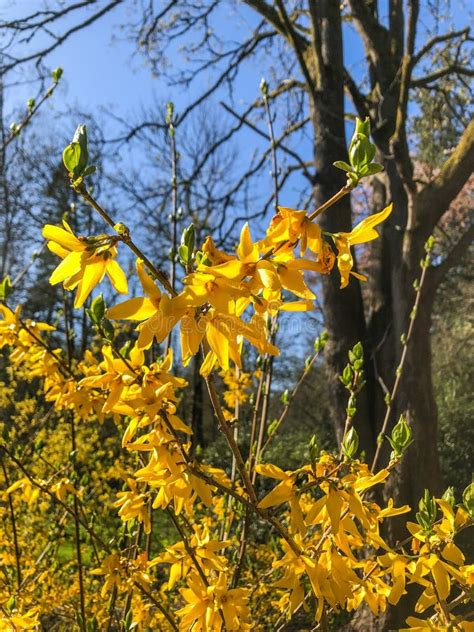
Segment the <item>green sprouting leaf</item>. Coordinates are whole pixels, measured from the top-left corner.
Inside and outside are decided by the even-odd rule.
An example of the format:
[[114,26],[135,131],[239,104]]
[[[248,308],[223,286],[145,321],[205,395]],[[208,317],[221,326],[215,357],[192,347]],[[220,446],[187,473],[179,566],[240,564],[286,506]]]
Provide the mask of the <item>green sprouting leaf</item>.
[[99,294],[92,302],[89,309],[90,315],[92,322],[96,325],[100,324],[104,318],[106,310],[106,305],[104,300],[102,294]]
[[431,496],[429,490],[426,488],[423,496],[419,503],[419,511],[416,515],[416,520],[426,533],[430,533],[436,520],[438,510],[436,502]]
[[9,276],[7,275],[2,281],[0,284],[0,300],[1,302],[5,302],[13,291],[13,287],[10,280]]
[[189,256],[189,252],[188,247],[184,245],[180,245],[178,248],[178,253],[181,263],[186,266],[188,262]]
[[277,419],[273,419],[271,423],[269,425],[267,429],[267,434],[269,437],[273,435],[275,432],[278,426],[278,421]]
[[317,337],[314,343],[314,351],[317,353],[321,351],[325,348],[328,338],[328,332],[325,330]]
[[353,373],[351,366],[349,364],[344,368],[342,376],[340,376],[340,380],[345,386],[349,386],[350,385],[352,381]]
[[453,508],[454,508],[456,500],[455,499],[454,487],[451,486],[447,488],[443,494],[442,499],[449,503],[449,505]]
[[383,170],[382,166],[373,162],[376,152],[376,148],[370,139],[370,119],[367,117],[364,121],[357,119],[354,133],[349,148],[350,169],[346,163],[338,163],[337,167],[342,168],[348,172],[348,177],[355,186],[360,178],[370,176]]
[[60,67],[58,67],[52,71],[51,74],[54,82],[57,83],[58,83],[61,78],[63,73],[63,69]]
[[353,170],[351,166],[347,162],[341,161],[337,161],[333,163],[333,166],[344,171],[349,172]]
[[355,358],[359,360],[364,358],[363,357],[363,347],[361,342],[359,340],[354,346],[352,350],[353,355],[354,353]]
[[130,355],[130,352],[134,344],[132,340],[127,340],[125,344],[120,348],[119,352],[121,356],[127,359],[129,359]]
[[358,134],[362,134],[368,137],[370,136],[371,130],[370,122],[370,118],[368,116],[363,120],[359,119],[357,116],[356,121],[355,133]]
[[342,444],[342,449],[343,453],[346,457],[350,459],[354,457],[358,450],[359,444],[359,438],[357,433],[354,427],[351,427],[344,437]]
[[463,504],[470,517],[474,519],[474,481],[469,485],[467,486],[463,492],[462,498],[463,500]]
[[309,452],[310,460],[313,464],[316,461],[319,455],[320,451],[316,435],[312,435],[312,436],[309,442]]
[[96,172],[97,170],[96,166],[92,165],[88,166],[87,166],[82,175],[82,177],[86,177]]
[[74,177],[77,172],[78,167],[80,160],[81,149],[78,143],[73,142],[66,147],[63,152],[63,162],[68,172]]
[[101,323],[101,329],[104,336],[107,340],[111,341],[114,339],[115,333],[114,327],[112,323],[108,320],[104,318]]
[[387,437],[396,456],[401,456],[402,452],[412,443],[412,431],[405,418],[402,414],[397,423],[392,430],[391,436]]
[[72,142],[67,146],[63,152],[63,162],[71,178],[75,181],[93,172],[90,166],[88,173],[86,173],[88,166],[89,155],[88,152],[88,147],[87,130],[85,125],[79,125],[76,130]]
[[385,168],[381,165],[377,163],[373,163],[366,165],[361,171],[361,175],[366,176],[374,175],[383,171],[384,169]]

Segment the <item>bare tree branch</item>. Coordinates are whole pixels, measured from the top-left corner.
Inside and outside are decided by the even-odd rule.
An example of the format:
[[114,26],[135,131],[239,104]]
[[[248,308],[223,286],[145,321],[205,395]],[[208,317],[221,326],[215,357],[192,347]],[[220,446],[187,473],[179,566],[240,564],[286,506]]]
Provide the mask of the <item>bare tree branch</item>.
[[474,237],[474,222],[471,222],[463,234],[449,251],[442,262],[436,266],[432,267],[431,271],[434,287],[438,287],[450,269],[460,264],[469,247],[472,245]]
[[[64,32],[60,35],[55,35],[48,29],[47,34],[54,39],[52,44],[25,56],[16,58],[9,56],[11,61],[3,66],[3,71],[6,72],[19,65],[26,63],[30,61],[36,61],[37,65],[52,52],[61,45],[73,34],[89,26],[121,4],[125,0],[113,0],[88,18],[76,24]],[[89,5],[95,4],[98,0],[87,0],[89,1],[79,3],[63,10],[56,12],[54,18],[50,17],[47,21],[57,20],[73,9],[79,9]],[[20,23],[19,27],[15,22],[0,24],[0,28],[23,31],[26,27]],[[27,27],[33,30],[32,36],[36,30],[43,27],[34,24]]]
[[474,165],[474,121],[471,121],[462,136],[456,148],[442,167],[440,173],[434,180],[418,193],[415,202],[416,211],[414,217],[415,225],[425,224],[427,232],[431,231],[457,195],[461,190],[472,173]]
[[471,30],[468,26],[467,28],[459,30],[436,36],[427,41],[424,45],[413,57],[413,66],[419,63],[422,58],[426,55],[436,46],[440,43],[447,42],[453,39],[460,37],[467,39]]
[[430,88],[432,83],[443,77],[454,74],[458,75],[462,75],[470,77],[474,77],[474,69],[454,63],[439,69],[423,77],[415,78],[410,81],[410,88]]

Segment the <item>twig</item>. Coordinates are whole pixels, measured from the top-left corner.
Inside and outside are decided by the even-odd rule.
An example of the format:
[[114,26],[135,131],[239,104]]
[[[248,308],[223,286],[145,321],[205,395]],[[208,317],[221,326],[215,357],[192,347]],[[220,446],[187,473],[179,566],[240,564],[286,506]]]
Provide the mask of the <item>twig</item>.
[[[120,238],[138,258],[142,259],[146,266],[152,274],[163,286],[169,293],[170,295],[175,296],[176,292],[170,283],[167,275],[153,264],[137,245],[133,241],[127,229],[120,233]],[[110,216],[103,208],[89,193],[84,186],[82,186],[76,189],[85,201],[96,210],[105,222],[115,230],[117,225]]]
[[279,429],[285,419],[294,400],[299,390],[320,354],[318,350],[312,357],[289,396],[288,401],[285,405],[270,436],[269,435],[261,450],[260,455],[267,449],[269,444]]
[[14,139],[18,138],[20,133],[28,124],[41,107],[45,101],[47,101],[52,95],[56,89],[59,83],[59,80],[53,83],[44,94],[41,98],[29,111],[27,115],[23,118],[19,124],[14,127],[10,137],[5,140],[3,144],[2,150],[4,150]]
[[[176,260],[177,240],[178,201],[177,168],[177,161],[178,159],[176,145],[175,130],[173,118],[174,109],[172,103],[168,103],[168,111],[167,115],[168,131],[170,146],[171,172],[172,201],[171,222],[172,233],[171,238],[170,265],[170,282],[171,286],[175,291]],[[167,353],[171,345],[172,337],[172,329],[167,336],[165,349]]]
[[382,439],[377,442],[377,447],[371,467],[373,473],[380,457],[383,443],[383,438],[387,430],[392,410],[392,404],[395,400],[401,380],[402,375],[407,356],[409,342],[413,333],[415,323],[420,301],[422,288],[425,281],[428,267],[429,253],[423,262],[422,271],[416,291],[416,295],[414,305],[410,315],[410,321],[408,331],[406,337],[402,340],[403,348],[399,364],[396,370],[396,375],[393,387],[389,397],[386,400],[387,402],[385,415],[379,435]]
[[[72,476],[74,489],[73,500],[74,526],[74,535],[78,573],[81,619],[79,627],[84,631],[86,630],[86,621],[85,598],[81,542],[81,538],[79,520],[79,507],[77,495],[76,481],[77,477],[76,460],[77,450],[74,411],[66,411],[69,417],[71,436]],[[66,340],[67,358],[67,363],[69,370],[71,370],[72,358],[72,341],[69,320],[69,312],[67,298],[65,291],[63,290],[64,319]]]
[[[13,502],[12,495],[8,493],[8,506],[9,504],[10,517],[12,528],[13,539],[15,555],[15,560],[17,575],[17,583],[18,589],[19,591],[22,583],[21,563],[20,558],[20,552],[14,507]],[[10,487],[10,484],[7,470],[3,459],[0,454],[0,459],[7,489]]]

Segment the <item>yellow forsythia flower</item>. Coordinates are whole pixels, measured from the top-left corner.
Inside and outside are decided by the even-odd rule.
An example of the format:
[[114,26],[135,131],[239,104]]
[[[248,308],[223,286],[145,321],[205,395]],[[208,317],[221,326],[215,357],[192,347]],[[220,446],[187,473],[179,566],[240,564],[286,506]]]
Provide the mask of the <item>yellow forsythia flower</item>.
[[115,259],[117,255],[116,240],[106,235],[102,235],[91,237],[76,237],[67,222],[63,221],[64,228],[52,225],[45,225],[43,229],[43,235],[48,241],[48,248],[63,260],[53,272],[49,280],[52,285],[62,282],[65,288],[69,290],[78,289],[74,304],[77,309],[81,307],[95,286],[101,282],[106,273],[114,288],[125,295],[128,291],[127,279],[122,269]]

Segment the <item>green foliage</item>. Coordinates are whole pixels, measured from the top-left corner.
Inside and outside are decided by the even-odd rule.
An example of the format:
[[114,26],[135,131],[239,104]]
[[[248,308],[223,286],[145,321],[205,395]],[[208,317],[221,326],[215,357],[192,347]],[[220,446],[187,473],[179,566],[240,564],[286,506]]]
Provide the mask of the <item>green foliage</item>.
[[334,166],[346,172],[348,179],[348,183],[352,186],[356,186],[361,178],[373,175],[383,171],[383,166],[373,162],[376,151],[376,147],[370,140],[370,121],[368,117],[362,121],[357,117],[355,130],[349,148],[349,156],[350,164],[344,161],[339,161],[333,162]]
[[63,162],[69,174],[74,186],[79,186],[82,182],[84,178],[92,174],[96,171],[96,167],[88,164],[89,158],[87,130],[85,125],[78,125],[72,141],[63,151]]
[[435,499],[431,496],[429,490],[425,489],[424,495],[419,503],[419,511],[416,515],[416,519],[418,523],[423,529],[425,533],[431,533],[434,523],[435,523],[438,511]]
[[398,422],[394,427],[390,436],[386,436],[393,450],[393,457],[400,458],[404,451],[412,442],[412,433],[411,429],[403,415],[401,415]]
[[359,438],[357,433],[354,427],[351,427],[345,435],[342,442],[342,452],[348,459],[352,459],[356,454],[358,450],[359,444]]
[[190,224],[187,228],[184,229],[181,237],[181,241],[180,245],[178,249],[178,253],[180,261],[186,270],[192,263],[194,258],[195,238],[195,233],[194,224]]

